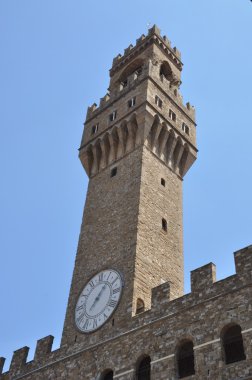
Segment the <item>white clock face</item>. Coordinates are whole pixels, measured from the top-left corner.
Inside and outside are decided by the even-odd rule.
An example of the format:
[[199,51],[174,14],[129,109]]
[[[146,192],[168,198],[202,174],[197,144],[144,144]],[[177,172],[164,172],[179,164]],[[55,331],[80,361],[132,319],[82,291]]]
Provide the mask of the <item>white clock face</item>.
[[85,333],[89,333],[98,329],[105,323],[115,310],[120,300],[122,289],[122,279],[120,274],[113,269],[108,269],[100,272],[93,277],[85,286],[78,299],[75,310],[75,322],[78,329]]

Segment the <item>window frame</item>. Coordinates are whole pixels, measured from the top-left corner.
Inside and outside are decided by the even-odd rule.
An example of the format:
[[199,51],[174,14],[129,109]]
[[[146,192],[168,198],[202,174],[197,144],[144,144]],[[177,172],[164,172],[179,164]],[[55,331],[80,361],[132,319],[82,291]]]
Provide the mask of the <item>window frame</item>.
[[161,110],[163,106],[163,102],[161,98],[157,95],[155,95],[155,102],[156,106],[160,108]]
[[169,111],[169,117],[172,121],[176,123],[177,117],[176,113],[170,108]]
[[109,122],[112,122],[116,120],[117,116],[117,110],[112,111],[109,115]]

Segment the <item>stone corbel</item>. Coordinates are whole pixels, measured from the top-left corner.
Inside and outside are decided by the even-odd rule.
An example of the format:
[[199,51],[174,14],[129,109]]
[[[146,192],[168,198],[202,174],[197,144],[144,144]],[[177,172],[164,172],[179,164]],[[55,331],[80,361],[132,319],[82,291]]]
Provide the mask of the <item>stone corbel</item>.
[[117,156],[116,158],[118,159],[122,157],[124,153],[124,142],[125,138],[123,128],[121,127],[117,129],[119,141],[118,145]]
[[102,140],[100,142],[101,152],[102,152],[101,156],[100,165],[100,169],[102,169],[106,167],[107,165],[107,154],[105,142],[106,141]]
[[162,127],[161,123],[159,123],[156,128],[152,143],[152,149],[153,153],[157,154],[158,155],[159,148],[158,144],[158,140],[160,133],[162,129]]
[[166,157],[165,156],[165,148],[169,135],[169,131],[165,131],[164,136],[162,140],[160,145],[160,149],[159,153],[160,157],[161,160],[165,161]]
[[134,125],[132,121],[129,121],[127,124],[128,133],[126,145],[126,150],[125,148],[126,153],[130,152],[134,147],[135,134],[134,131]]
[[116,152],[115,145],[115,140],[112,134],[109,134],[108,139],[109,137],[109,141],[110,147],[108,157],[108,164],[109,164],[114,161],[116,157],[115,156],[115,150]]
[[173,155],[177,142],[176,136],[174,134],[173,142],[172,140],[170,148],[168,152],[167,163],[169,167],[172,167],[173,165],[172,161],[173,159]]
[[182,155],[184,151],[184,145],[181,143],[178,154],[176,158],[176,162],[174,162],[174,168],[177,169],[179,168],[180,160],[181,162]]
[[96,173],[97,175],[98,169],[98,163],[97,146],[95,145],[93,146],[92,147],[93,161],[91,171],[91,176],[95,175]]

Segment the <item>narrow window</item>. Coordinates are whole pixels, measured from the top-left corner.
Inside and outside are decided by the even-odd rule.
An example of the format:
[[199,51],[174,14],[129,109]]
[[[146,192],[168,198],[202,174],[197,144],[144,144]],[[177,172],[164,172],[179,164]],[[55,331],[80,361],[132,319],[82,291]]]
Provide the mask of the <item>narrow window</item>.
[[117,172],[117,167],[114,167],[111,171],[111,175],[109,176],[113,177],[116,176]]
[[163,108],[162,107],[163,102],[162,101],[156,94],[155,99],[155,103],[159,108]]
[[123,88],[127,87],[128,83],[128,80],[127,79],[121,82],[121,87]]
[[180,347],[179,349],[177,359],[178,357],[178,368],[179,378],[182,378],[195,374],[194,361],[194,356],[193,343],[190,341],[185,341]]
[[109,121],[111,122],[115,120],[117,115],[117,111],[116,110],[112,112],[109,116]]
[[167,231],[167,223],[166,219],[162,218],[162,228],[166,233]]
[[150,380],[151,370],[151,360],[149,356],[147,356],[143,358],[139,364],[137,370],[136,379],[139,380]]
[[91,129],[91,135],[93,135],[97,133],[98,129],[98,124],[94,125],[93,125]]
[[241,327],[238,325],[231,325],[224,333],[222,339],[225,357],[225,363],[228,364],[243,360],[247,359],[246,358],[244,351],[243,340],[241,332]]
[[164,178],[161,178],[161,185],[165,187],[165,182]]
[[132,97],[128,102],[128,107],[130,108],[134,106],[135,106],[136,102],[136,97]]
[[189,126],[184,123],[183,122],[182,127],[183,132],[185,132],[188,136],[190,134],[190,130]]
[[143,300],[139,298],[137,299],[136,308],[136,314],[138,314],[144,312],[145,308],[145,305]]
[[172,121],[176,122],[176,115],[170,108],[169,113],[169,117]]
[[139,77],[141,75],[142,71],[142,67],[140,67],[142,66],[138,67],[135,71],[136,76]]
[[111,370],[107,370],[102,374],[101,379],[102,380],[113,380],[113,371]]

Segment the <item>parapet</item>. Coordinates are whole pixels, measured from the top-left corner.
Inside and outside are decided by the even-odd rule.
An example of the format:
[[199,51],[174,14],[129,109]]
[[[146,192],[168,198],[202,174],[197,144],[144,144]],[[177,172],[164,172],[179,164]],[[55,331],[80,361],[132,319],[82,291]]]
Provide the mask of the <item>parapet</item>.
[[208,289],[215,281],[216,283],[216,268],[215,264],[211,263],[210,263],[203,266],[192,271],[191,272],[191,290],[192,292],[199,291],[204,289]]
[[172,284],[167,282],[152,289],[151,300],[151,308],[150,313],[154,313],[154,315],[162,314],[160,315],[178,313],[183,309],[187,309],[198,304],[197,303],[211,299],[216,296],[225,296],[229,293],[243,289],[246,285],[251,286],[252,284],[252,245],[251,245],[234,253],[235,264],[236,268],[236,273],[222,280],[216,281],[216,264],[210,263],[191,271],[191,292],[181,297],[177,298],[174,297],[172,291]]
[[113,59],[113,63],[110,72],[111,76],[126,62],[134,55],[136,54],[144,47],[152,41],[153,41],[158,45],[180,70],[182,70],[181,54],[179,50],[175,47],[171,47],[171,44],[169,40],[166,36],[161,37],[160,29],[156,25],[152,25],[154,26],[148,30],[147,37],[143,33],[136,41],[135,47],[131,43],[124,51],[123,55],[119,54]]
[[37,343],[34,357],[34,361],[39,362],[44,359],[47,355],[47,354],[51,353],[54,337],[51,335],[48,336],[43,338],[37,341]]
[[29,352],[29,347],[26,346],[14,351],[10,366],[10,373],[12,376],[15,375],[19,374],[22,370],[27,361],[27,357]]
[[[143,321],[146,322],[151,320],[153,321],[157,318],[168,316],[172,317],[184,312],[195,306],[203,301],[211,301],[213,297],[220,296],[226,297],[228,293],[241,290],[247,285],[252,286],[252,245],[249,246],[235,252],[234,255],[236,270],[235,274],[223,280],[216,281],[216,270],[215,265],[211,263],[196,269],[191,272],[191,293],[178,298],[174,298],[175,290],[172,283],[166,282],[152,289],[151,300],[151,309],[136,316],[133,321],[137,325],[141,325]],[[27,346],[15,351],[12,358],[9,372],[2,373],[5,358],[0,358],[0,379],[12,379],[19,375],[24,374],[39,368],[50,361],[54,361],[60,350],[51,351],[54,337],[50,335],[37,341],[34,358],[32,361],[27,362],[27,358],[29,350]]]
[[[57,351],[52,351],[52,346],[54,337],[50,335],[37,341],[34,357],[32,361],[27,362],[27,358],[29,351],[29,347],[26,346],[14,351],[11,362],[9,370],[9,378],[11,379],[21,374],[25,373],[29,371],[38,368],[42,364],[46,362],[51,354]],[[5,360],[5,358],[0,358],[0,380],[3,377],[1,376]],[[5,372],[3,376],[7,373]]]
[[236,272],[242,282],[245,282],[252,281],[252,245],[251,245],[235,252],[234,253],[235,264]]
[[161,307],[159,306],[168,303],[170,300],[170,283],[168,282],[166,282],[152,289],[151,300],[151,306],[152,308]]

